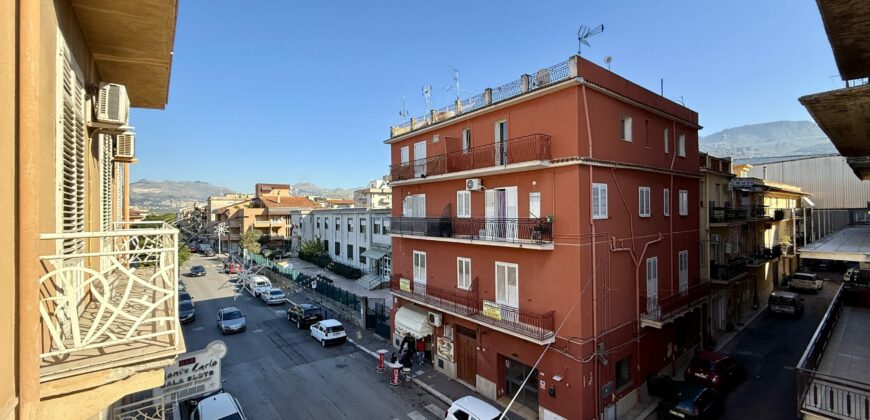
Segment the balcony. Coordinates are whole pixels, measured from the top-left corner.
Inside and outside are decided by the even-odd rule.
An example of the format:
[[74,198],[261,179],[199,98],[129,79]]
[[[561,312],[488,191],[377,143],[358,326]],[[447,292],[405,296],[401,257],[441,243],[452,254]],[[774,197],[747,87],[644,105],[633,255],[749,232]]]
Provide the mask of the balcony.
[[682,292],[678,292],[670,296],[664,297],[641,297],[641,311],[640,320],[641,326],[647,326],[656,328],[660,328],[665,324],[689,312],[701,304],[709,298],[711,290],[710,286],[710,282],[703,282],[692,286]]
[[769,221],[773,220],[773,213],[768,211],[767,206],[761,205],[750,205],[744,206],[748,218],[754,220],[760,220]]
[[39,279],[40,298],[39,305],[42,327],[41,380],[45,382],[85,373],[117,368],[129,371],[137,366],[153,369],[170,364],[177,354],[184,352],[184,343],[177,317],[178,247],[178,231],[163,222],[140,222],[135,224],[116,223],[113,229],[105,232],[55,233],[40,235],[39,240],[51,242],[50,248],[61,250],[55,255],[44,255],[39,258],[45,272]]
[[444,175],[461,173],[462,177],[475,175],[471,171],[493,168],[500,170],[504,169],[521,167],[523,163],[528,163],[532,166],[544,166],[550,159],[550,136],[541,134],[534,134],[507,140],[504,144],[496,143],[479,146],[400,164],[391,165],[390,170],[392,182],[438,177]]
[[553,341],[555,332],[555,324],[554,311],[539,313],[525,310],[480,299],[475,286],[477,282],[473,282],[471,290],[453,289],[445,289],[401,278],[397,275],[392,275],[390,281],[390,288],[392,293],[431,308],[441,310],[514,336],[519,337],[537,344],[545,344]]
[[747,215],[747,209],[743,208],[719,207],[714,207],[710,209],[710,224],[733,224],[746,221]]
[[391,223],[392,235],[399,237],[413,237],[423,239],[443,240],[451,242],[478,243],[489,245],[553,250],[552,227],[552,222],[546,218],[516,219],[457,218],[391,217]]
[[747,275],[746,265],[748,261],[744,258],[737,258],[729,260],[726,264],[721,264],[714,262],[711,265],[711,280],[715,283],[725,283],[725,284],[739,280]]

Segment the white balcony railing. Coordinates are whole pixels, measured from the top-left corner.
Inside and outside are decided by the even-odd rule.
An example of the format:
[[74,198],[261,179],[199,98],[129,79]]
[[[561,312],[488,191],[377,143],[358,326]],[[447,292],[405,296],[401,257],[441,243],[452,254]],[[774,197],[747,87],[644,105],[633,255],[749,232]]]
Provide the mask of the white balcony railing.
[[46,380],[133,363],[138,359],[144,362],[175,355],[184,350],[177,314],[178,253],[178,231],[164,222],[140,222],[134,223],[115,223],[112,230],[100,232],[60,233],[41,234],[40,240],[53,242],[58,253],[39,257],[45,273],[39,279],[39,310],[42,324],[43,350],[40,356],[42,380]]

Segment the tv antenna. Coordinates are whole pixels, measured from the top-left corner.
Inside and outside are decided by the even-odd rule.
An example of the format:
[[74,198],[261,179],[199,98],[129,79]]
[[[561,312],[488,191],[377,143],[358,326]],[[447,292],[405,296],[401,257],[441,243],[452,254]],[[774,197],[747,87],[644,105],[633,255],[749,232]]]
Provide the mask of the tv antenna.
[[452,70],[453,74],[453,78],[454,84],[451,86],[445,88],[446,91],[454,91],[456,96],[457,101],[461,99],[461,93],[466,91],[462,90],[460,86],[460,75],[457,69],[453,68]]
[[613,60],[612,56],[608,55],[604,58],[604,61],[607,65],[609,71],[611,68],[611,64]]
[[406,101],[405,95],[404,97],[403,95],[402,108],[399,112],[399,114],[403,122],[406,118],[407,118],[409,114],[407,110]]
[[587,40],[587,39],[604,31],[604,25],[602,24],[594,28],[590,28],[585,25],[581,25],[578,31],[578,55],[582,55],[582,46],[585,45],[588,47],[591,47]]
[[422,88],[422,95],[423,95],[426,108],[426,112],[427,114],[431,111],[432,107],[432,102],[431,98],[432,94],[432,89],[431,85],[427,85]]

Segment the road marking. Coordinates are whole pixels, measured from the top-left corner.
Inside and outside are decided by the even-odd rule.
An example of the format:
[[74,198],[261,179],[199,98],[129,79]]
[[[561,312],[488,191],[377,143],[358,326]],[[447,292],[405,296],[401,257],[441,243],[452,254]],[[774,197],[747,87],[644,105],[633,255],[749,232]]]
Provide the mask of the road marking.
[[287,313],[285,311],[281,310],[274,310],[274,313],[279,316],[283,316]]
[[253,333],[261,333],[264,331],[261,329],[256,329],[251,332]]
[[416,411],[411,411],[413,412],[407,413],[407,416],[413,420],[427,420],[425,416],[421,414]]
[[192,331],[197,332],[195,331],[200,331],[204,329],[204,327],[200,326],[196,326],[198,327],[194,327],[193,326]]
[[446,414],[446,411],[442,410],[437,406],[434,404],[430,404],[425,407],[425,408],[439,418],[444,418]]

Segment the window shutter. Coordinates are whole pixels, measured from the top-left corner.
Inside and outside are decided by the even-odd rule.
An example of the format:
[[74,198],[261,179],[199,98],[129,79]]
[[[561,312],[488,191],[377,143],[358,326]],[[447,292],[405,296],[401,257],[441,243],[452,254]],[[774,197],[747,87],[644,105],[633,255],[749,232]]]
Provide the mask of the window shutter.
[[[85,164],[84,160],[86,143],[85,138],[85,122],[84,118],[85,104],[83,83],[77,67],[73,61],[68,50],[62,46],[61,60],[62,106],[61,121],[62,139],[61,151],[62,169],[60,176],[61,223],[63,233],[83,232],[85,224]],[[71,254],[83,250],[85,242],[81,239],[66,239],[63,243],[64,253]]]
[[111,229],[113,218],[113,211],[112,170],[112,137],[108,135],[100,135],[100,158],[101,186],[100,190],[101,196],[101,227],[104,232]]

